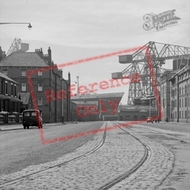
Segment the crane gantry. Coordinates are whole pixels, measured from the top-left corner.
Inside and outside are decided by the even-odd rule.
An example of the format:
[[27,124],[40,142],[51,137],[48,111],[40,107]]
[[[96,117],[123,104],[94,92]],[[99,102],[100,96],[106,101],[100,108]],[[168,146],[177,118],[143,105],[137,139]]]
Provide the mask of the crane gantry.
[[29,44],[25,43],[24,44],[20,38],[15,38],[12,43],[7,53],[7,57],[8,56],[14,52],[20,52],[18,51],[22,52],[20,51],[24,52],[28,50],[29,48]]
[[[155,96],[154,88],[156,84],[156,89],[160,90],[160,79],[161,75],[165,69],[161,67],[166,63],[166,60],[177,59],[190,59],[190,47],[187,47],[176,45],[161,43],[150,41],[132,54],[128,55],[119,55],[119,63],[129,64],[122,72],[112,73],[112,78],[117,79],[122,77],[126,77],[130,79],[129,91],[128,94],[128,105],[132,105],[135,98],[144,98],[150,95]],[[152,68],[152,72],[155,74],[150,73]]]

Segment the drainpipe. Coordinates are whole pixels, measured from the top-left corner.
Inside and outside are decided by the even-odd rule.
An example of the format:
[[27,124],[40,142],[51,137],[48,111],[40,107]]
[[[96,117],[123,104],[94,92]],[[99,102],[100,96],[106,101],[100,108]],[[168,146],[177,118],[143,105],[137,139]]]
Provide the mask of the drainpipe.
[[187,104],[186,110],[188,111],[186,111],[187,113],[186,123],[188,123],[189,115],[189,108],[188,110],[189,102],[189,87],[190,89],[189,82],[189,77],[186,82],[187,82],[186,89],[187,87],[187,94],[186,92],[187,97],[186,95],[187,100],[186,102]]
[[179,122],[179,87],[178,74],[176,77],[177,93],[177,122]]

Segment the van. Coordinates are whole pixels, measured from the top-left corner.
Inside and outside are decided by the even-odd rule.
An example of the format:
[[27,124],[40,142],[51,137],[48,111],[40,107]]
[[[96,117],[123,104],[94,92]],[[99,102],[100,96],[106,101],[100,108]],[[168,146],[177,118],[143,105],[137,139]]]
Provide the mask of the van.
[[43,126],[43,121],[39,110],[35,109],[30,109],[28,110],[24,110],[22,114],[23,118],[22,120],[23,128],[26,129],[26,128],[29,129],[29,126],[37,126],[38,128],[42,128]]

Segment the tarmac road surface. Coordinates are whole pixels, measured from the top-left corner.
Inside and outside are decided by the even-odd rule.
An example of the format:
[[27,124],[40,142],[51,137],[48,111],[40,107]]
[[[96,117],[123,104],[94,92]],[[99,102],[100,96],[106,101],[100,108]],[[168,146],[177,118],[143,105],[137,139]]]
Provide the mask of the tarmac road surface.
[[[0,159],[0,174],[7,174],[12,173],[25,168],[30,165],[35,165],[43,163],[54,160],[59,157],[67,153],[74,151],[76,148],[81,146],[88,141],[93,140],[93,134],[78,138],[74,138],[66,141],[62,141],[50,144],[44,145],[41,140],[39,131],[37,127],[32,127],[29,129],[23,129],[22,125],[10,125],[8,126],[1,126],[0,128],[5,129],[0,131],[0,150],[1,154]],[[43,130],[45,139],[53,139],[58,137],[67,136],[73,134],[77,134],[82,132],[91,130],[98,129],[102,126],[103,122],[91,122],[87,123],[83,123],[73,124],[65,124],[67,125],[59,124],[52,124],[44,125]]]
[[[182,125],[176,126],[176,130],[166,123],[154,124],[142,124],[123,126],[124,122],[115,121],[109,122],[97,122],[73,124],[68,124],[68,128],[63,135],[68,135],[78,125],[78,133],[90,128],[98,129],[102,124],[100,133],[88,135],[87,136],[56,143],[49,145],[41,145],[39,135],[37,140],[36,129],[26,130],[18,130],[16,133],[12,131],[0,132],[4,139],[0,143],[7,140],[10,136],[14,137],[11,143],[6,146],[13,152],[7,151],[1,162],[6,158],[10,158],[5,164],[13,163],[12,168],[8,166],[4,166],[4,171],[0,178],[0,189],[41,189],[66,189],[70,190],[77,189],[81,190],[86,189],[92,190],[96,189],[103,190],[107,189],[118,190],[132,189],[133,190],[152,189],[164,190],[168,189],[179,190],[189,190],[190,184],[190,134],[186,125],[183,126],[183,130],[177,130]],[[44,127],[47,139],[58,135],[62,135],[62,125]],[[18,156],[17,151],[25,155],[24,159],[14,163],[14,155]],[[26,159],[30,159],[32,157],[31,161],[36,160],[30,165],[20,167],[19,172],[17,164],[22,166]],[[25,144],[27,137],[31,140],[31,144]],[[30,131],[30,136],[18,138],[20,136],[27,135]],[[7,175],[5,169],[10,169]],[[15,166],[18,172],[13,171]],[[51,129],[56,129],[56,133]],[[19,143],[20,147],[16,149]],[[47,159],[48,155],[51,159]]]

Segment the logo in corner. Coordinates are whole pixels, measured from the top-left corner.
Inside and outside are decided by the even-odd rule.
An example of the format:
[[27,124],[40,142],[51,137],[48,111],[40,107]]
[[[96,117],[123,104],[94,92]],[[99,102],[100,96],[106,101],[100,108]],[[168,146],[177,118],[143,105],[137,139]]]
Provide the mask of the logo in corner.
[[143,19],[145,22],[143,25],[144,30],[149,30],[155,28],[157,31],[165,29],[166,27],[170,27],[174,25],[178,24],[178,20],[181,19],[175,15],[175,11],[177,11],[174,9],[172,10],[171,10],[161,13],[157,15],[153,13],[147,14],[143,16]]

